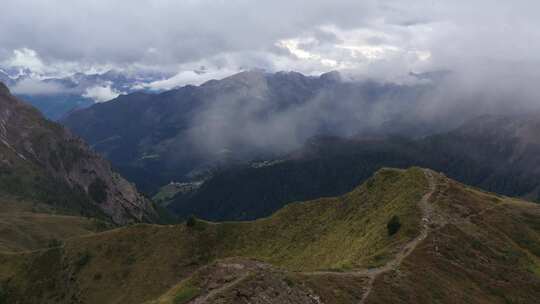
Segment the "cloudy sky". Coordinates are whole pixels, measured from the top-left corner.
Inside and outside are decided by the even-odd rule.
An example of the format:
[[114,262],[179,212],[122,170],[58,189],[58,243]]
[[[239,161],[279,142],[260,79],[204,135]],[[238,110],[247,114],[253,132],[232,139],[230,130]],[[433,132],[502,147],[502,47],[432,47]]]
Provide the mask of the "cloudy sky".
[[507,78],[516,79],[523,73],[528,77],[535,77],[534,69],[540,61],[540,2],[532,0],[499,1],[487,0],[403,0],[387,1],[355,0],[278,0],[264,1],[242,0],[86,0],[2,0],[0,24],[0,68],[27,68],[37,75],[49,77],[81,72],[92,73],[114,69],[132,73],[151,72],[163,75],[163,80],[141,85],[165,89],[188,83],[198,83],[210,78],[220,78],[243,69],[262,68],[270,71],[293,70],[308,74],[317,74],[332,70],[342,70],[368,77],[395,80],[409,73],[443,69],[476,74],[478,78],[493,74],[493,69],[512,73]]

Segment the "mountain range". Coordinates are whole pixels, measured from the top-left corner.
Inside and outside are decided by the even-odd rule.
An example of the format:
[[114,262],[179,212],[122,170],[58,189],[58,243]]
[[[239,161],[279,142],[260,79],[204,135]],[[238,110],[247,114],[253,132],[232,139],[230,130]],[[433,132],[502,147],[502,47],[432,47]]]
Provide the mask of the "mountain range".
[[84,139],[96,150],[109,159],[120,172],[146,193],[155,194],[160,186],[170,182],[185,182],[203,176],[213,169],[247,161],[272,158],[300,148],[307,139],[317,135],[353,136],[359,133],[368,134],[403,134],[409,136],[422,136],[449,127],[437,120],[421,119],[415,113],[424,96],[432,90],[434,83],[423,78],[418,83],[407,85],[369,81],[347,81],[339,72],[332,72],[316,77],[293,72],[268,73],[260,70],[242,72],[220,80],[209,81],[199,86],[187,86],[158,94],[136,93],[121,96],[111,101],[70,113],[60,122]]
[[444,172],[452,178],[490,191],[537,201],[540,197],[538,190],[538,143],[536,133],[540,119],[537,112],[514,114],[481,115],[477,113],[430,117],[419,114],[419,109],[428,105],[433,89],[447,77],[448,73],[412,74],[421,81],[408,85],[363,81],[346,80],[340,73],[334,72],[313,77],[291,72],[268,73],[256,70],[240,73],[221,80],[210,81],[200,86],[188,86],[158,94],[134,93],[72,113],[60,121],[113,163],[115,168],[146,193],[155,197],[159,203],[183,219],[192,214],[210,220],[250,220],[270,215],[287,203],[346,193],[382,167],[397,167],[422,166]]
[[114,70],[84,74],[80,72],[64,76],[52,75],[43,75],[27,69],[13,68],[4,70],[0,69],[0,81],[12,88],[12,93],[39,109],[48,119],[58,120],[74,110],[88,107],[97,102],[103,102],[114,98],[121,94],[125,94],[140,90],[139,85],[163,79],[167,75],[152,73],[131,73]]

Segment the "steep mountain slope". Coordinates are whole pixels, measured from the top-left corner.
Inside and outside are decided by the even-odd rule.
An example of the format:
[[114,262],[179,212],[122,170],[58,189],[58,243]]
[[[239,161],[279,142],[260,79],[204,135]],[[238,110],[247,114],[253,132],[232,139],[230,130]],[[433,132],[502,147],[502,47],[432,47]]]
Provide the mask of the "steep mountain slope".
[[429,163],[431,167],[441,170],[463,182],[481,187],[488,190],[508,195],[525,197],[530,200],[536,201],[540,200],[540,194],[538,186],[540,181],[540,113],[531,113],[526,115],[505,117],[493,116],[485,116],[472,120],[455,130],[444,134],[428,137],[420,143],[419,155],[424,155],[425,150],[429,156]]
[[229,222],[219,224],[196,220],[176,226],[137,225],[65,241],[64,246],[29,253],[0,255],[0,277],[4,302],[11,303],[24,298],[24,303],[328,303],[534,303],[540,295],[540,206],[487,193],[462,185],[432,171],[419,169],[400,170],[384,169],[347,195],[290,205],[270,217],[251,222]]
[[385,137],[370,139],[354,138],[350,139],[323,137],[313,138],[301,149],[281,159],[219,170],[194,191],[179,193],[167,202],[167,207],[182,218],[191,214],[213,220],[227,220],[252,219],[268,215],[290,202],[343,194],[350,190],[380,168],[386,166],[405,168],[411,166],[430,167],[462,182],[505,195],[518,196],[534,201],[539,201],[540,137],[538,131],[540,127],[540,115],[533,113],[528,115],[505,117],[487,116],[479,117],[451,131],[415,140],[393,137]]
[[320,134],[350,135],[361,130],[375,130],[385,121],[406,120],[397,127],[385,126],[385,132],[413,133],[413,128],[405,128],[408,119],[417,121],[413,114],[414,105],[430,87],[429,85],[411,85],[383,84],[369,81],[361,82],[343,81],[337,72],[312,77],[293,72],[267,73],[260,71],[247,71],[219,80],[210,81],[200,86],[188,86],[159,94],[134,93],[72,113],[61,122],[83,138],[106,157],[130,180],[135,182],[142,190],[153,194],[160,187],[172,181],[183,182],[208,169],[253,159],[266,158],[299,148],[307,138]]
[[59,125],[44,119],[37,110],[15,98],[4,85],[0,83],[0,193],[14,195],[30,200],[46,203],[64,212],[105,217],[118,224],[123,224],[135,221],[156,221],[157,215],[151,202],[139,194],[133,185],[111,170],[109,163],[88,148],[86,144]]
[[283,159],[272,162],[253,163],[246,165],[239,165],[214,172],[213,176],[191,191],[180,192],[168,200],[167,208],[182,219],[192,214],[208,220],[251,220],[270,215],[287,203],[324,197],[340,195],[349,191],[369,177],[376,171],[384,166],[405,168],[417,163],[417,152],[414,148],[408,149],[405,141],[395,140],[395,144],[380,140],[366,140],[358,141],[327,137],[321,137],[310,140],[302,150]]

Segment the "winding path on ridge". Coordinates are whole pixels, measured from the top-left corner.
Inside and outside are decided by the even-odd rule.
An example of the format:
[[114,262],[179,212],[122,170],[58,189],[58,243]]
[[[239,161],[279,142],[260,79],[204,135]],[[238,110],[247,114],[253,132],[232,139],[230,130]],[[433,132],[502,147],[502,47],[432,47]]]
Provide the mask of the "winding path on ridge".
[[212,290],[206,294],[202,296],[196,298],[192,301],[188,303],[195,304],[202,304],[206,303],[212,298],[226,290],[237,284],[246,278],[252,273],[249,272],[245,272],[245,273],[239,276],[239,277],[232,281],[223,285],[220,287]]
[[428,202],[437,188],[433,171],[426,169],[422,169],[428,181],[429,189],[427,193],[425,193],[418,203],[422,216],[421,221],[422,227],[419,235],[415,238],[403,246],[403,248],[396,254],[394,258],[384,265],[380,267],[359,270],[344,272],[321,271],[307,272],[301,273],[307,275],[332,275],[343,276],[368,277],[368,284],[360,302],[360,304],[365,303],[372,290],[375,279],[380,275],[398,268],[404,259],[411,254],[418,245],[420,243],[427,237],[430,231],[430,227],[429,226],[433,218],[433,206]]
[[[434,173],[428,169],[423,169],[424,174],[428,182],[429,190],[422,197],[419,201],[418,205],[421,211],[421,230],[418,236],[403,246],[396,254],[394,258],[384,265],[380,267],[343,272],[324,271],[300,272],[304,275],[323,275],[346,276],[362,277],[368,279],[368,283],[366,288],[359,303],[361,304],[365,303],[372,290],[376,278],[380,275],[398,268],[406,257],[410,255],[414,250],[428,235],[430,231],[430,224],[433,220],[433,206],[428,202],[437,189]],[[201,304],[207,302],[218,294],[242,281],[249,273],[248,271],[235,280],[216,289],[203,296],[198,297],[189,302],[191,304]]]

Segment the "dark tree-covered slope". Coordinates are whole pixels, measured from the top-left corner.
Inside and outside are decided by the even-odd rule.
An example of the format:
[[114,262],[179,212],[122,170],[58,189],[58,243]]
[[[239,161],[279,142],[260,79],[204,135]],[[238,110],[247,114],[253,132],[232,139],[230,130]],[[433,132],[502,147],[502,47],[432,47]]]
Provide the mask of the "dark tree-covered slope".
[[539,201],[540,169],[540,116],[535,114],[522,116],[502,117],[487,116],[479,117],[452,131],[415,140],[391,137],[374,140],[319,137],[309,141],[301,150],[279,160],[234,167],[218,171],[197,190],[186,193],[179,193],[167,206],[183,218],[191,214],[215,220],[251,219],[267,215],[290,202],[345,193],[381,167],[389,166],[402,168],[415,165],[428,167],[444,173],[460,181],[491,191],[507,195],[524,197],[533,201]]

